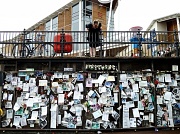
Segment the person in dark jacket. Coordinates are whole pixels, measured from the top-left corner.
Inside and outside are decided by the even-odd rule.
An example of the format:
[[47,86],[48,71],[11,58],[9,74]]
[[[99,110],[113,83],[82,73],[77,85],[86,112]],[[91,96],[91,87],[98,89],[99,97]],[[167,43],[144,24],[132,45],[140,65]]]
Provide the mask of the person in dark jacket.
[[91,23],[87,25],[86,26],[87,30],[89,31],[88,34],[87,40],[89,41],[90,53],[90,57],[95,57],[96,55],[96,46],[97,48],[100,44],[100,38],[99,38],[101,30],[101,23],[99,23],[96,19],[93,24]]

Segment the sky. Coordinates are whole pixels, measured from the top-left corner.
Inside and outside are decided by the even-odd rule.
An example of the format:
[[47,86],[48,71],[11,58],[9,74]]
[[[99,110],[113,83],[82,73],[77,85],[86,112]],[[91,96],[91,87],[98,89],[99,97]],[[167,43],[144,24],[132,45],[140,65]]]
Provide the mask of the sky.
[[[63,6],[71,1],[72,0],[1,0],[0,9],[0,31],[22,31],[23,29],[27,29],[33,25],[46,17]],[[179,9],[180,1],[180,0],[121,0],[120,3],[120,7],[117,11],[115,15],[115,28],[119,30],[124,31],[128,30],[132,27],[135,26],[139,26],[143,27],[143,31],[144,29],[145,31],[152,21],[152,20],[169,15],[176,13],[180,13],[180,7]]]

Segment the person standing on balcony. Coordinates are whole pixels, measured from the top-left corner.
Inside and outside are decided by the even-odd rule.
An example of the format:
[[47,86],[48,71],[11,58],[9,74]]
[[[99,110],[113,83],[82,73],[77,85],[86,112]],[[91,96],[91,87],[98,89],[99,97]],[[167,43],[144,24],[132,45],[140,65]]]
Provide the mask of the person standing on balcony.
[[92,25],[92,23],[86,25],[86,27],[88,31],[88,35],[87,40],[89,41],[90,53],[90,57],[95,57],[96,55],[96,47],[100,46],[100,38],[99,38],[102,27],[101,28],[101,23],[98,22],[98,20],[95,20]]

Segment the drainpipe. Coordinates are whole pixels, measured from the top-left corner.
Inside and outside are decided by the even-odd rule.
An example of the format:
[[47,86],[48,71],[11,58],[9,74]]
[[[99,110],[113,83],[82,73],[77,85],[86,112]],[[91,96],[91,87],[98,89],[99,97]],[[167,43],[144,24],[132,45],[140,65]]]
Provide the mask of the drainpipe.
[[113,0],[111,0],[110,4],[110,8],[108,21],[107,31],[109,31],[110,27],[110,21],[111,17],[112,7]]
[[[79,30],[80,32],[78,34],[78,42],[81,42],[83,37],[82,36],[82,31],[81,33],[82,29],[82,1],[79,1]],[[79,53],[80,58],[82,56],[82,52],[83,48],[82,45],[84,44],[81,43],[79,44],[80,48],[79,46],[79,52],[78,50]]]
[[179,17],[176,18],[177,26],[178,38],[179,40],[180,38],[180,24]]

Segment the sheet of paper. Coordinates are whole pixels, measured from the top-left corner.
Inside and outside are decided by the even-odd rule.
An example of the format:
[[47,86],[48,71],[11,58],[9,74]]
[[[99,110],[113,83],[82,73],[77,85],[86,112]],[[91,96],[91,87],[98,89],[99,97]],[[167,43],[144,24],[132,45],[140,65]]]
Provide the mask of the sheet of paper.
[[163,97],[159,95],[155,96],[157,97],[157,104],[163,104]]
[[52,87],[58,87],[58,85],[59,87],[58,82],[52,82]]
[[130,124],[130,127],[136,127],[136,118],[130,118],[129,120]]
[[6,111],[6,118],[8,119],[12,119],[13,117],[13,109],[10,109]]
[[118,103],[118,93],[114,93],[114,103]]
[[157,76],[158,78],[159,83],[160,82],[164,82],[164,79],[165,75],[163,74]]
[[100,109],[92,113],[94,118],[95,119],[96,119],[102,116],[102,113]]
[[33,98],[29,98],[26,102],[27,107],[33,107],[34,99]]
[[109,121],[109,113],[103,112],[102,119],[104,121]]
[[172,65],[172,71],[178,71],[178,65]]
[[17,102],[16,102],[13,109],[15,110],[13,111],[15,111],[19,110],[20,106]]
[[139,81],[139,87],[147,87],[148,85],[147,86],[147,81]]
[[139,111],[138,108],[134,108],[133,110],[132,108],[134,118],[139,117],[140,117]]
[[14,94],[8,94],[8,100],[11,101],[12,101],[13,95]]
[[84,110],[80,107],[79,106],[75,107],[76,112],[76,116],[82,116],[82,110]]
[[41,116],[46,116],[47,114],[47,106],[43,107],[41,107]]
[[18,85],[17,84],[18,77],[12,77],[11,84],[14,86]]
[[139,89],[138,84],[133,84],[132,87],[133,88],[133,92],[139,92]]
[[79,83],[77,84],[78,86],[79,92],[83,92],[84,90],[83,83]]
[[63,74],[60,72],[55,72],[54,74],[54,78],[62,78]]
[[127,74],[120,74],[120,82],[123,82],[127,81]]
[[57,111],[57,106],[58,108],[57,104],[51,104],[51,108],[50,111],[55,111],[53,112]]
[[149,113],[149,122],[154,123],[154,114],[153,113]]
[[21,123],[20,121],[21,125],[22,126],[27,126],[27,120],[25,116],[24,115],[21,119]]
[[73,98],[74,99],[80,99],[80,97],[81,93],[78,91],[74,91]]
[[149,116],[148,115],[144,115],[143,118],[143,120],[147,120],[145,121],[149,120]]
[[60,124],[61,124],[61,115],[58,115],[57,118],[57,123]]
[[98,82],[101,86],[102,84],[106,78],[105,76],[101,75],[98,77]]
[[88,96],[91,97],[94,93],[93,89],[92,91],[91,89],[88,93]]
[[65,98],[64,94],[58,94],[58,105],[63,105],[64,103],[64,96]]
[[23,91],[25,92],[29,92],[29,83],[23,83]]
[[47,80],[39,80],[39,86],[47,86]]
[[106,81],[115,81],[115,77],[113,76],[108,76]]
[[128,86],[128,82],[126,81],[127,82],[122,82],[122,87],[127,87]]
[[31,120],[37,120],[38,115],[38,111],[32,111]]
[[51,117],[50,128],[56,128],[56,123],[57,119],[56,118],[56,113],[58,112],[54,111],[51,111]]
[[86,81],[86,87],[92,87],[92,83],[93,79],[91,78],[87,78]]
[[171,82],[171,74],[165,74],[165,82]]
[[3,100],[7,100],[8,99],[8,95],[5,91],[3,94]]
[[170,92],[165,92],[164,97],[165,100],[171,100],[172,96],[172,93]]
[[142,101],[138,101],[138,109],[140,110],[144,110],[144,107]]
[[15,126],[19,126],[19,125],[21,118],[20,116],[14,116],[14,120],[13,125]]

